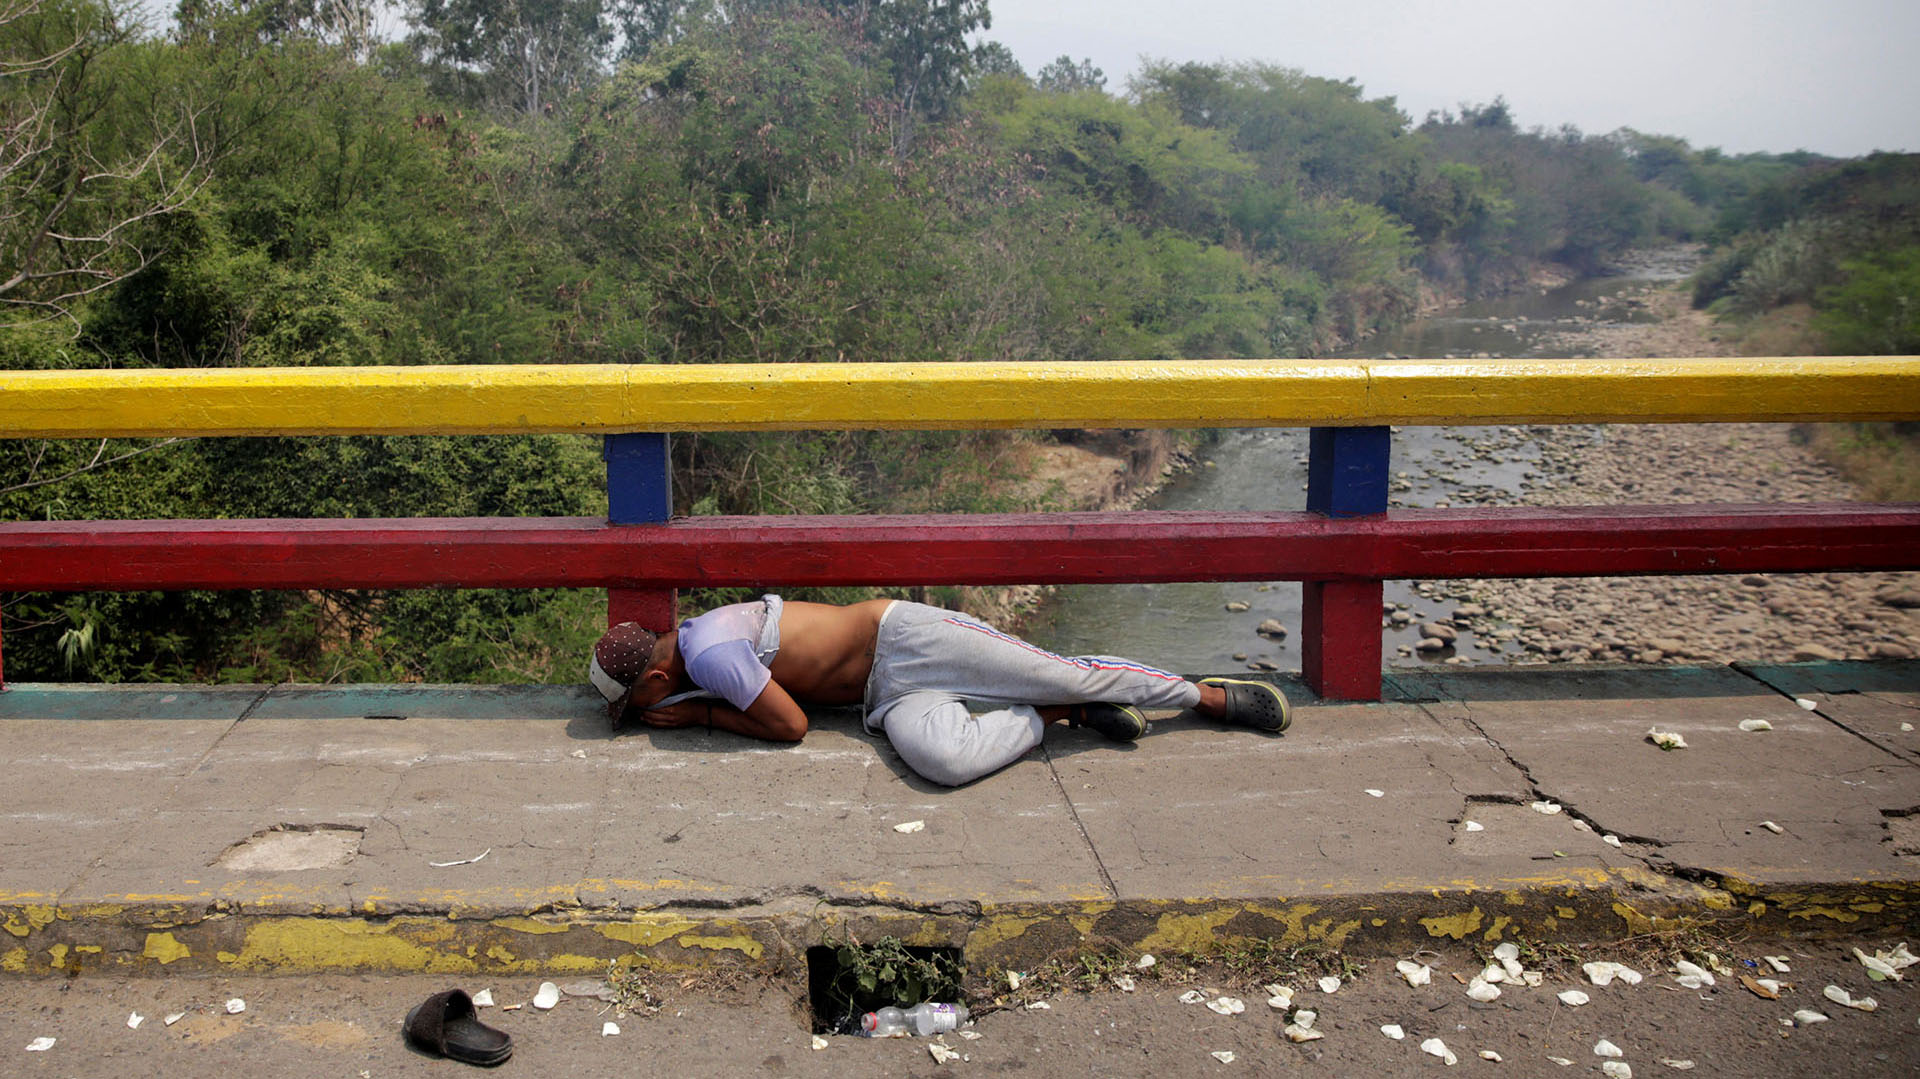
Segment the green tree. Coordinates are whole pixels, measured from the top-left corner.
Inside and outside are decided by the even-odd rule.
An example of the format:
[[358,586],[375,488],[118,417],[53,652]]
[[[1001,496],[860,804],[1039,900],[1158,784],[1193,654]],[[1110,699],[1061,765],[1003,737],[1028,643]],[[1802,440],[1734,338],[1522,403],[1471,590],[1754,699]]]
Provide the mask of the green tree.
[[1036,76],[1036,85],[1042,92],[1069,93],[1088,91],[1104,91],[1106,80],[1105,73],[1088,58],[1076,63],[1069,56],[1064,54],[1039,69]]
[[1843,264],[1845,281],[1820,291],[1813,327],[1824,335],[1833,353],[1845,355],[1912,355],[1920,352],[1920,246],[1911,245]]

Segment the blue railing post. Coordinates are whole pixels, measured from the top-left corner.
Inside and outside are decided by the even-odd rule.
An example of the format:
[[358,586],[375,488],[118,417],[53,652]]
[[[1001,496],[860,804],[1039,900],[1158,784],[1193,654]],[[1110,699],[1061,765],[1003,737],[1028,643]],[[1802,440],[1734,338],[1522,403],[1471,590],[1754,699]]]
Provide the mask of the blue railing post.
[[[1383,581],[1375,580],[1308,581],[1304,584],[1301,643],[1303,675],[1311,688],[1324,699],[1379,700],[1381,684],[1381,631]],[[1308,471],[1308,510],[1330,518],[1350,518],[1385,514],[1390,478],[1391,430],[1386,426],[1311,428]]]
[[[607,435],[603,443],[603,457],[606,467],[609,523],[614,525],[664,523],[672,516],[671,466],[668,434],[645,432]],[[632,620],[657,632],[674,627],[676,598],[674,590],[647,590],[610,587],[608,591],[608,625]]]

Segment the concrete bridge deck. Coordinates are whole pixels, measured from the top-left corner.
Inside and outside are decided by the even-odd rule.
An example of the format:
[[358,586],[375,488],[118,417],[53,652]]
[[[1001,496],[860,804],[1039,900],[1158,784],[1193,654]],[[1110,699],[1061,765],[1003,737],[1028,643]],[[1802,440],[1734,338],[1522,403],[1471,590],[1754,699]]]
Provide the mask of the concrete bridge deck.
[[[1170,715],[1133,747],[1063,728],[1015,766],[959,791],[924,784],[847,712],[821,712],[805,742],[786,748],[696,730],[612,735],[588,687],[11,686],[0,699],[0,757],[8,777],[0,824],[0,962],[12,974],[55,975],[83,970],[585,972],[637,953],[665,963],[742,962],[803,970],[805,949],[844,929],[963,949],[972,970],[1018,965],[1090,937],[1155,951],[1257,936],[1355,949],[1412,947],[1435,938],[1605,940],[1703,919],[1740,932],[1819,933],[1909,929],[1920,909],[1920,662],[1770,666],[1392,671],[1382,704],[1316,704],[1300,689],[1294,729],[1277,738]],[[1683,735],[1689,748],[1663,752],[1645,738],[1650,727]]]

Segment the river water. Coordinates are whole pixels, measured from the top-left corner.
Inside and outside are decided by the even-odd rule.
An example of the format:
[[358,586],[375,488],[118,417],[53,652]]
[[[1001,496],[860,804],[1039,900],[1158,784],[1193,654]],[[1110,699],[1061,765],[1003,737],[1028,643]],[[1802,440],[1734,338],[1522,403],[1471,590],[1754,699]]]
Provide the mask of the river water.
[[[1118,654],[1190,674],[1256,669],[1299,670],[1300,584],[1293,582],[1204,582],[1188,583],[1063,586],[1052,594],[1026,624],[1027,637],[1062,654]],[[1636,297],[1653,285],[1669,283],[1693,271],[1691,251],[1664,249],[1639,255],[1615,275],[1581,280],[1560,288],[1465,305],[1409,324],[1337,355],[1342,358],[1451,358],[1519,356],[1551,359],[1579,355],[1577,335],[1609,323],[1653,320]],[[1485,502],[1515,504],[1545,479],[1533,471],[1540,451],[1523,427],[1406,427],[1393,431],[1394,506],[1437,507]],[[1305,506],[1307,432],[1303,429],[1222,430],[1217,440],[1199,447],[1197,465],[1142,505],[1145,509],[1241,511],[1300,510]],[[1463,630],[1457,647],[1429,653],[1414,652],[1418,621],[1448,615],[1452,609],[1405,581],[1388,581],[1385,601],[1400,605],[1410,625],[1383,627],[1383,655],[1389,665],[1468,661],[1472,632]],[[1276,619],[1289,631],[1283,640],[1263,637],[1254,630],[1265,619]],[[1228,603],[1247,603],[1246,611],[1228,611]]]

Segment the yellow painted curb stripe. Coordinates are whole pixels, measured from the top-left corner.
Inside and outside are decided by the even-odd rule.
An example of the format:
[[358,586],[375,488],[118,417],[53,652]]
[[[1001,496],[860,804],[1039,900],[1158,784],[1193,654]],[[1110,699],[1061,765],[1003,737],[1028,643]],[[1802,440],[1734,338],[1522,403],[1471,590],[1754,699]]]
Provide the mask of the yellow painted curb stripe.
[[561,432],[1100,427],[1243,427],[1316,425],[1884,420],[1920,420],[1920,361],[1909,357],[1612,360],[1342,361],[1296,360],[1143,362],[496,366],[17,372],[0,374],[0,437],[125,437],[326,434],[487,434]]

